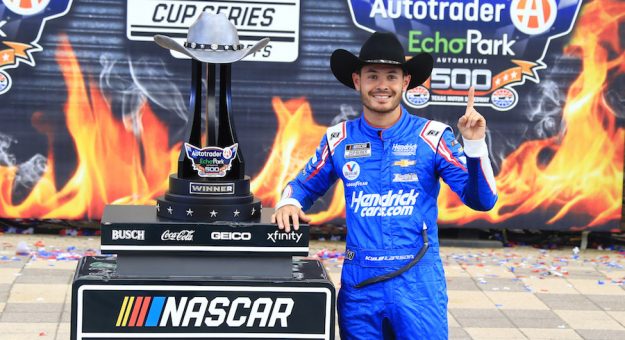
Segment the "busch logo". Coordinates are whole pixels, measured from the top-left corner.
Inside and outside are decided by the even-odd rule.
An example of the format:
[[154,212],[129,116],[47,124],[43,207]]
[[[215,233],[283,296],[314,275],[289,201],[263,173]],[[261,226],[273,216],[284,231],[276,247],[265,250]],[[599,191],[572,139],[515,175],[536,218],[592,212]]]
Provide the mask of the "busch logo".
[[166,241],[193,241],[194,234],[195,230],[182,230],[178,232],[171,232],[170,230],[166,230],[161,236],[161,240]]
[[145,231],[143,230],[112,230],[112,240],[138,240],[142,241],[145,240]]
[[[389,216],[412,215],[413,210],[419,193],[413,189],[408,193],[404,193],[401,189],[398,193],[394,193],[390,189],[387,194],[382,195],[378,194],[365,194],[361,191],[352,193],[351,205],[350,206],[356,214],[360,211],[360,216],[364,217],[377,216]],[[362,206],[363,210],[359,210]]]
[[251,233],[249,232],[212,232],[211,235],[211,239],[216,240],[251,240]]
[[298,244],[303,234],[293,231],[289,232],[291,233],[281,232],[277,230],[272,233],[267,233],[267,240],[271,240],[274,244],[278,240],[283,240],[294,241]]

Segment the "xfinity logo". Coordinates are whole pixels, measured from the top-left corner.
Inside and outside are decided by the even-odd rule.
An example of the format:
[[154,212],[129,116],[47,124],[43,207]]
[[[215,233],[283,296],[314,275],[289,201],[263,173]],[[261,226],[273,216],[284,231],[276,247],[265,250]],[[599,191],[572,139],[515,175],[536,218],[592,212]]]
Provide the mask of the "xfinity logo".
[[251,240],[251,233],[249,232],[212,232],[211,235],[211,239],[214,240]]
[[391,216],[412,215],[413,210],[419,193],[413,189],[408,193],[404,193],[402,189],[397,193],[393,193],[393,190],[389,190],[385,195],[376,194],[364,194],[363,191],[353,192],[350,206],[356,214],[360,211],[360,216],[364,217],[377,216]]
[[170,230],[166,230],[161,236],[161,240],[166,241],[193,241],[194,235],[195,230],[182,230],[178,232],[171,232]]
[[[116,323],[116,327],[218,327],[224,325],[237,328],[242,327],[279,327],[284,328],[288,327],[288,321],[294,306],[293,298],[282,298],[260,297],[256,298],[244,297],[237,297],[233,299],[223,296],[218,296],[210,299],[204,296],[194,297],[182,297],[178,298],[170,296],[141,297],[125,296]],[[131,318],[128,324],[129,312],[140,309],[143,316],[139,318]],[[142,308],[141,304],[142,300],[148,301]]]
[[145,240],[145,231],[143,230],[112,230],[112,240],[138,240],[142,241]]
[[272,233],[267,233],[267,240],[271,240],[274,243],[279,240],[281,241],[283,240],[294,241],[298,244],[303,234],[293,231],[289,232],[291,233],[281,232],[277,230]]

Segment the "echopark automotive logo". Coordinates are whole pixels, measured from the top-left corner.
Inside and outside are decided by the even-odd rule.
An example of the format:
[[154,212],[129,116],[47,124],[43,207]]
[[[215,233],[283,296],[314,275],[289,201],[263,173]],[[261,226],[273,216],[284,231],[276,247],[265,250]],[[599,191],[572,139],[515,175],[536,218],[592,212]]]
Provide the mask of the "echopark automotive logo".
[[515,27],[520,31],[529,35],[535,35],[543,33],[549,30],[555,21],[557,14],[557,6],[554,0],[513,0],[511,4],[510,11],[511,19]]
[[475,90],[475,105],[502,111],[510,111],[528,95],[528,88],[523,85],[529,82],[540,83],[540,71],[548,67],[544,60],[552,40],[568,35],[572,30],[582,4],[581,0],[347,0],[354,24],[367,31],[390,31],[396,35],[410,56],[425,52],[432,54],[435,60],[435,66],[429,79],[421,85],[404,92],[403,101],[407,106],[418,109],[431,105],[466,106],[468,91],[472,86]]

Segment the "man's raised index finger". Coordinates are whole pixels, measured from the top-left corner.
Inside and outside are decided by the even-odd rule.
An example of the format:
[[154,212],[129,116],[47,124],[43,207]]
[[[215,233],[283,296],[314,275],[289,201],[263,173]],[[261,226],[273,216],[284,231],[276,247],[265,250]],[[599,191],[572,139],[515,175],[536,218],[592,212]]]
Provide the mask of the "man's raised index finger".
[[467,108],[466,112],[468,112],[473,108],[474,102],[474,88],[475,87],[471,86],[468,93],[468,97]]

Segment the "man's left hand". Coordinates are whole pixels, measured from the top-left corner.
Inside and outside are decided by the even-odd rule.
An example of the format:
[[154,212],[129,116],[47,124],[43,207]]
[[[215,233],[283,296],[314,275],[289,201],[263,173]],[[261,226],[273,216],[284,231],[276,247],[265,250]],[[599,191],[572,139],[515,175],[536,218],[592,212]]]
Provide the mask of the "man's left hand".
[[465,139],[472,140],[477,140],[485,138],[486,123],[485,119],[479,112],[475,110],[474,105],[474,87],[469,88],[467,107],[465,113],[459,120],[457,125],[462,135]]

